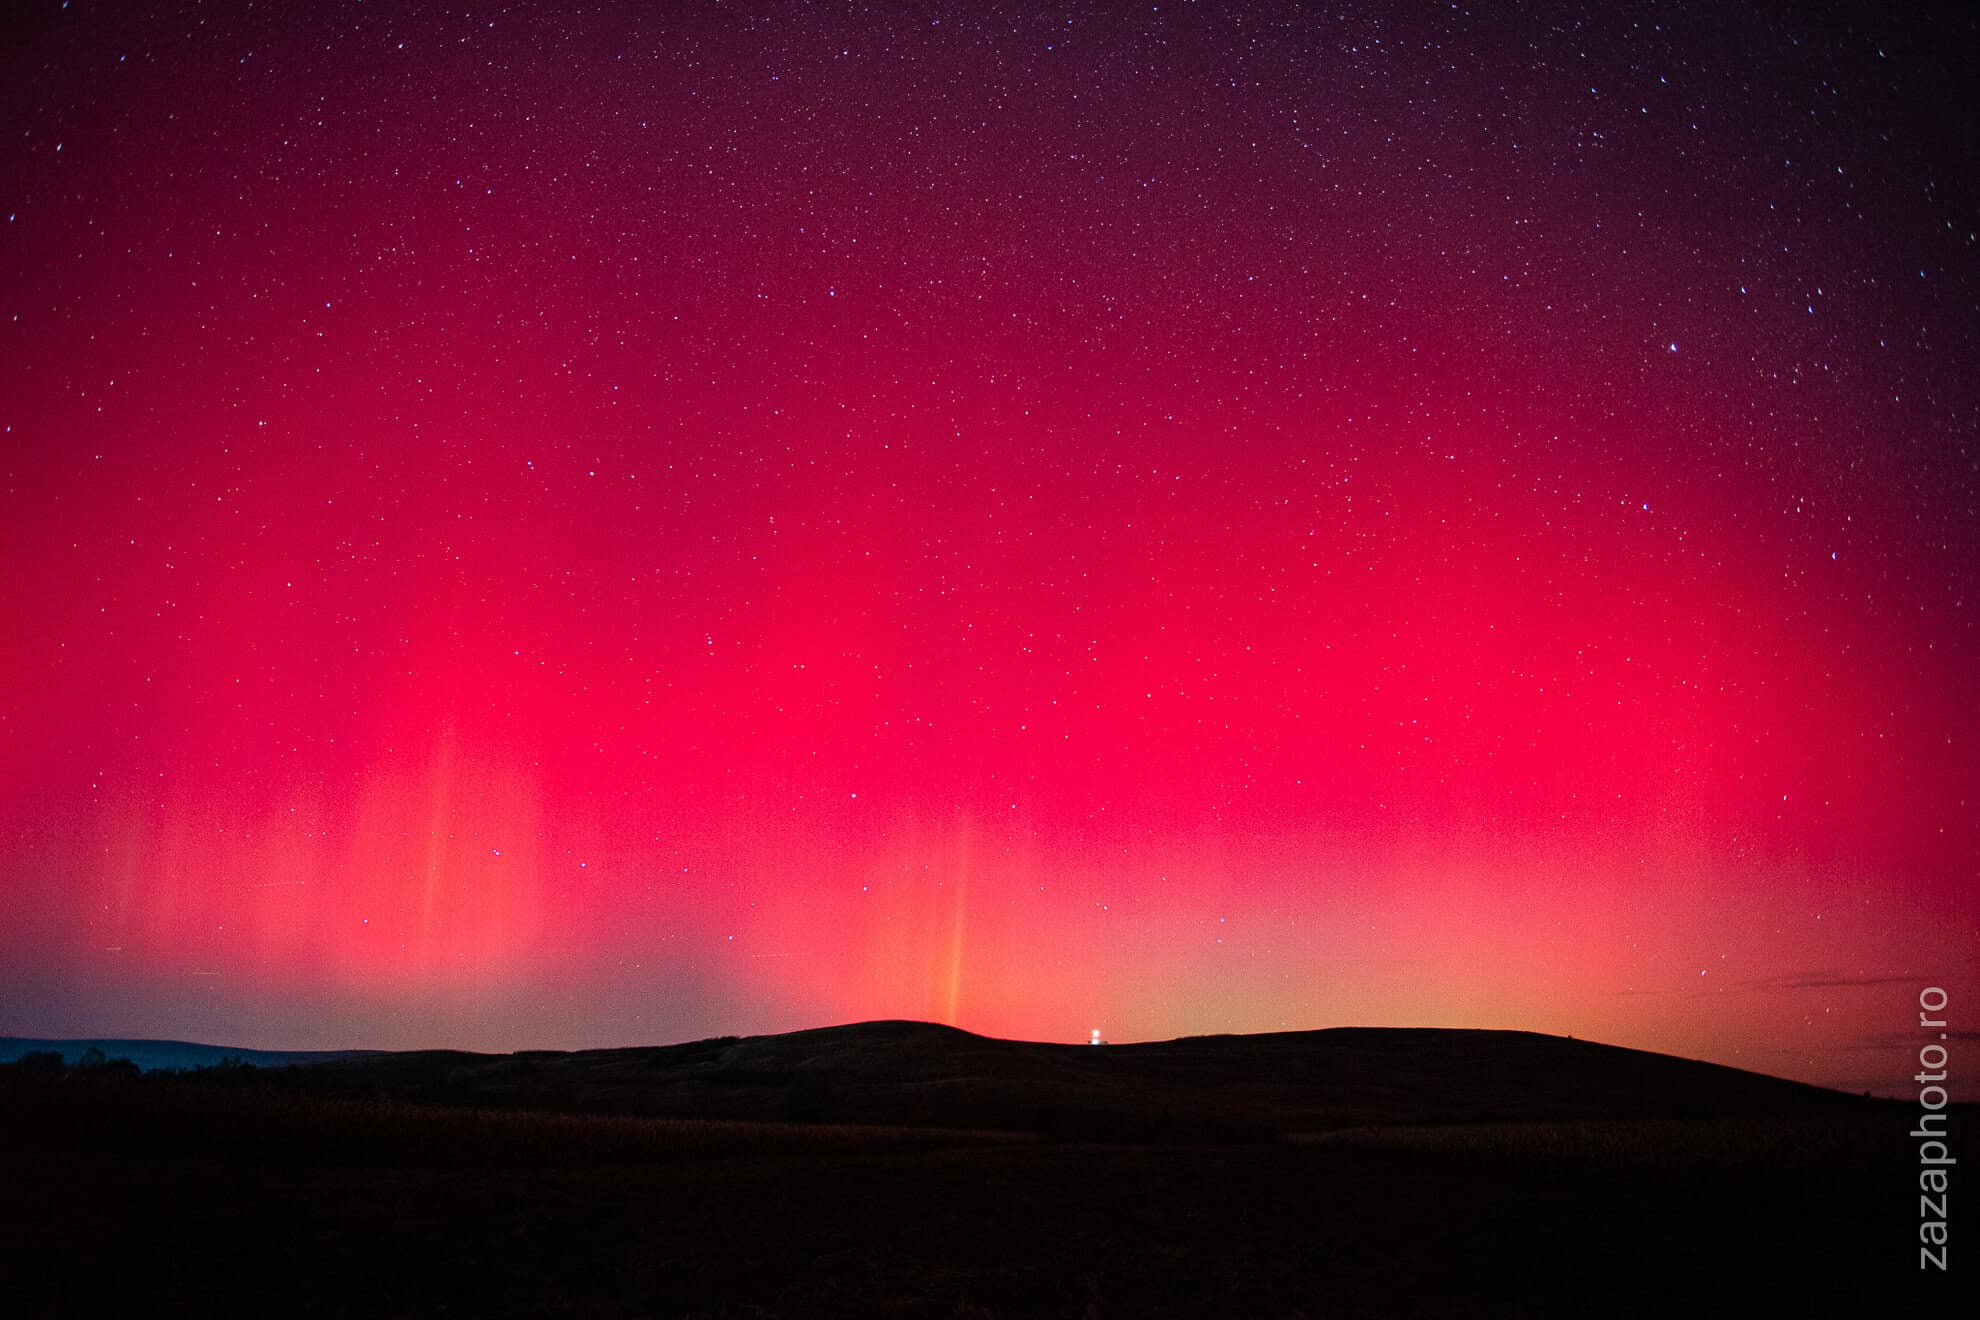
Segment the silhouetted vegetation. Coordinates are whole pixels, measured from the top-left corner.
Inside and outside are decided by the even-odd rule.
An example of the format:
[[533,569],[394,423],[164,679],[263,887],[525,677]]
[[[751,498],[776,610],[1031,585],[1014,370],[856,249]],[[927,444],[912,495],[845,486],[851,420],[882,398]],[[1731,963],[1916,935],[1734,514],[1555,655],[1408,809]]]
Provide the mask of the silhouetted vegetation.
[[0,1067],[18,1076],[50,1078],[66,1078],[73,1074],[84,1074],[94,1081],[112,1080],[134,1082],[142,1076],[140,1069],[130,1059],[110,1057],[99,1048],[92,1047],[83,1051],[72,1065],[65,1063],[63,1055],[56,1051],[29,1051],[11,1063]]
[[31,1051],[9,1065],[4,1065],[10,1070],[21,1075],[47,1076],[64,1074],[66,1067],[62,1055],[54,1051]]

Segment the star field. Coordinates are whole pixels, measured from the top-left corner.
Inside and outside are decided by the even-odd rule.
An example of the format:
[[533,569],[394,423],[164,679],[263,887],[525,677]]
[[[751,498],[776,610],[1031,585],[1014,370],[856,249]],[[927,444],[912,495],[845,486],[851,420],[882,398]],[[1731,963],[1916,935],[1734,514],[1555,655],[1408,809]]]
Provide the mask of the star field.
[[1900,1089],[1916,990],[1976,996],[1976,318],[1971,19],[1842,7],[1771,17],[1679,3],[1577,8],[1147,4],[245,5],[167,9],[36,2],[9,19],[0,160],[0,1031],[212,1038],[246,1045],[508,1048],[642,1043],[878,1017],[931,1018],[994,1034],[1070,1040],[1381,1023],[1532,1028],[1672,1051],[1853,1088]]

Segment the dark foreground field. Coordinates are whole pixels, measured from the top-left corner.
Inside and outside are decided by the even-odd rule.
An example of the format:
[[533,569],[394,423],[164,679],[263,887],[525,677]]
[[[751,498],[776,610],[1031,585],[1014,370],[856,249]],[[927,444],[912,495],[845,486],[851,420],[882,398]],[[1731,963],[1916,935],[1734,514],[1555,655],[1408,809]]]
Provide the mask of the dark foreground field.
[[1108,1143],[1082,1135],[551,1114],[320,1094],[269,1078],[164,1079],[0,1069],[7,1218],[0,1258],[8,1314],[963,1316],[1977,1315],[1955,1182],[1950,1275],[1919,1272],[1917,1149],[1904,1108],[1823,1101],[1724,1118],[1587,1116],[1325,1126],[1224,1141],[1207,1131]]

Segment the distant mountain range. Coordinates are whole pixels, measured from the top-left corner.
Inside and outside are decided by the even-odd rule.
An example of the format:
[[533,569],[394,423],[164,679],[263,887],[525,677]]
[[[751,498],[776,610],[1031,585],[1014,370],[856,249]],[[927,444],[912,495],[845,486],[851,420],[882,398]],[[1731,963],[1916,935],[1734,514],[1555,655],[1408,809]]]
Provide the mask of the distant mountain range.
[[270,1051],[169,1040],[127,1039],[47,1039],[0,1037],[0,1064],[11,1063],[30,1053],[49,1052],[59,1053],[67,1064],[74,1065],[93,1048],[100,1051],[108,1060],[127,1059],[142,1070],[152,1071],[209,1067],[231,1059],[263,1069],[363,1057],[376,1051]]

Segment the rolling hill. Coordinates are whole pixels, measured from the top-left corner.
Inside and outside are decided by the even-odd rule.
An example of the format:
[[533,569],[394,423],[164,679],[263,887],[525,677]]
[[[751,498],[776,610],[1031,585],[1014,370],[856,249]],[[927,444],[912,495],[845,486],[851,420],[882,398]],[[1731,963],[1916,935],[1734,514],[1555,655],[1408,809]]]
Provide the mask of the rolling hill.
[[1718,1065],[1588,1042],[1516,1031],[1357,1028],[1247,1036],[1216,1036],[1101,1048],[1000,1040],[919,1022],[871,1022],[760,1037],[720,1038],[666,1047],[489,1055],[442,1051],[371,1054],[286,1068],[283,1083],[317,1093],[495,1107],[676,1118],[783,1120],[1039,1131],[1091,1139],[1229,1140],[1372,1125],[1594,1118],[1672,1118],[1852,1113],[1873,1101]]

